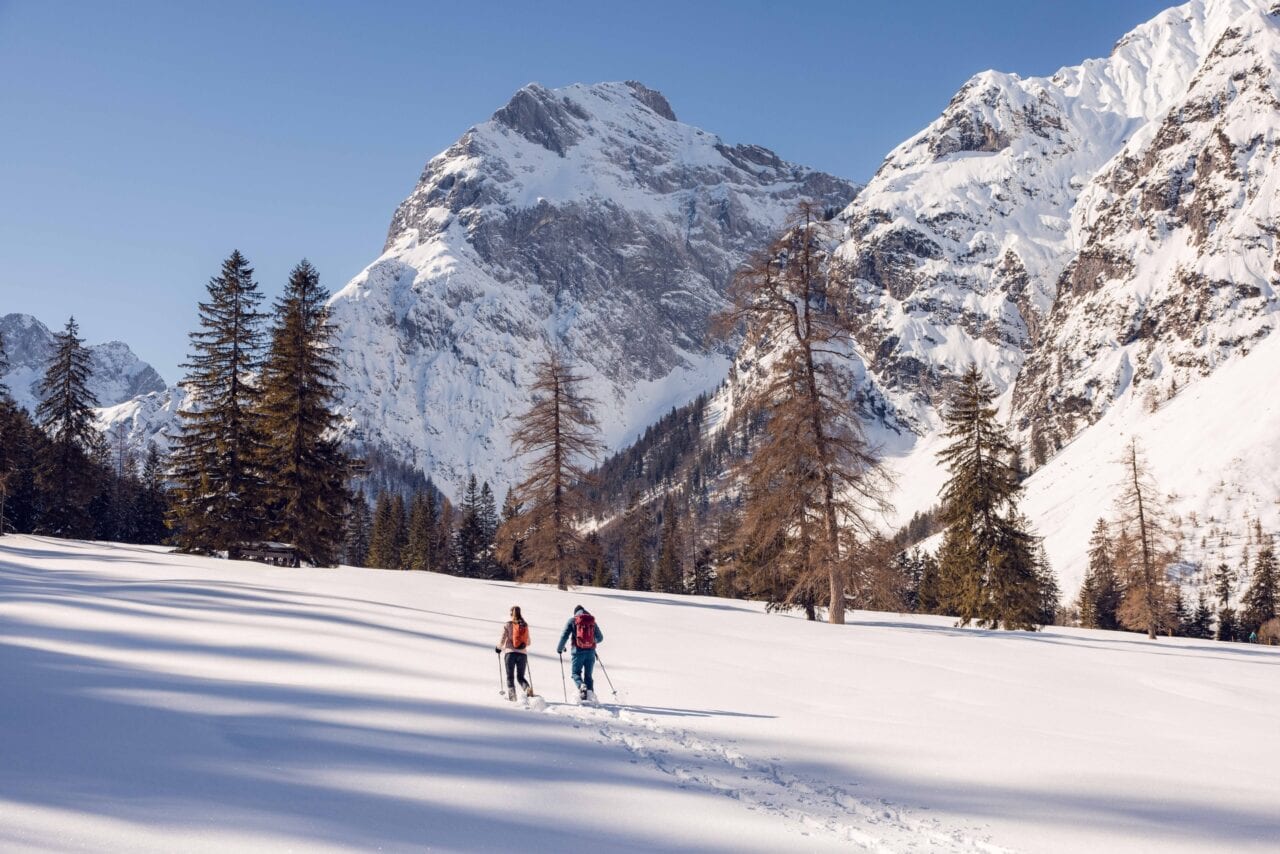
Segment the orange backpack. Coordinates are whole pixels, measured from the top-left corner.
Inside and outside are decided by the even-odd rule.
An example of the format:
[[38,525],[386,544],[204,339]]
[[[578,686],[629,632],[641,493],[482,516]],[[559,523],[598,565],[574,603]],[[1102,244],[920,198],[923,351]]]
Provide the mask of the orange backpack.
[[521,622],[511,622],[511,641],[512,647],[518,650],[523,650],[529,645],[529,632],[527,623]]

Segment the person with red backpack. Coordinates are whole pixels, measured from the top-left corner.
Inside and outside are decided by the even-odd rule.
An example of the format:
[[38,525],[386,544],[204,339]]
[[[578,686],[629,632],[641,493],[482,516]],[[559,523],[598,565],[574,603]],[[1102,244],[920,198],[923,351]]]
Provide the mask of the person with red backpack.
[[572,643],[573,650],[571,661],[572,678],[579,691],[580,701],[595,701],[593,674],[596,657],[596,646],[603,641],[603,635],[593,616],[580,604],[574,608],[574,615],[567,623],[558,645],[557,652],[562,655],[567,643]]
[[510,613],[510,620],[505,624],[500,644],[494,651],[504,655],[507,690],[507,700],[516,701],[515,683],[517,676],[527,698],[535,696],[531,682],[526,676],[528,662],[527,651],[530,641],[529,625],[523,620],[520,606],[512,606]]

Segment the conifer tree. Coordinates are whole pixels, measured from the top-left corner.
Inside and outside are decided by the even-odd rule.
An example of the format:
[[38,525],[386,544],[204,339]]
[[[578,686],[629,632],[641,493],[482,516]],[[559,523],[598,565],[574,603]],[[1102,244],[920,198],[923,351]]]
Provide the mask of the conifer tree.
[[88,386],[91,370],[91,356],[78,334],[78,325],[72,316],[61,333],[55,333],[54,354],[39,385],[40,401],[36,410],[36,418],[50,440],[47,457],[42,464],[43,487],[48,499],[40,527],[42,531],[61,536],[89,536],[92,530],[92,521],[87,510],[94,486],[90,461],[105,445],[95,425],[94,408],[99,403]]
[[816,618],[817,607],[826,604],[830,623],[843,623],[848,600],[848,554],[874,532],[873,515],[887,510],[885,475],[864,436],[851,390],[855,387],[851,365],[856,352],[853,317],[849,311],[849,278],[837,273],[828,250],[830,235],[816,206],[802,205],[783,235],[736,273],[728,291],[733,306],[717,320],[719,331],[742,330],[745,348],[770,351],[769,370],[757,383],[746,385],[745,409],[768,417],[754,452],[737,460],[736,473],[743,483],[745,503],[740,537],[743,555],[768,544],[777,551],[767,569],[773,606],[803,608],[808,618]]
[[925,552],[918,556],[919,568],[918,572],[919,578],[916,597],[916,613],[933,614],[943,613],[943,596],[941,576],[937,559],[933,554]]
[[858,607],[867,610],[900,612],[906,610],[910,581],[908,570],[908,561],[903,560],[904,555],[896,551],[892,542],[881,534],[877,534],[864,544],[859,554],[854,557],[853,586]]
[[1250,634],[1258,632],[1265,623],[1277,617],[1277,601],[1280,597],[1280,575],[1277,571],[1276,559],[1273,547],[1268,544],[1263,547],[1256,556],[1251,582],[1241,601],[1240,634],[1247,639]]
[[652,566],[650,541],[654,522],[648,505],[638,500],[636,496],[632,495],[623,522],[624,528],[623,561],[621,585],[624,590],[647,591],[652,589]]
[[149,442],[141,473],[141,488],[138,499],[137,511],[138,515],[137,529],[140,543],[159,544],[166,542],[169,532],[166,520],[169,513],[169,501],[166,480],[166,462],[154,442]]
[[1239,627],[1235,610],[1225,605],[1219,608],[1216,639],[1220,641],[1234,641],[1239,639]]
[[592,530],[587,536],[584,543],[584,557],[585,577],[592,587],[603,588],[613,587],[612,580],[608,567],[598,533]]
[[320,566],[332,565],[338,560],[345,520],[351,501],[348,485],[353,466],[336,439],[339,359],[332,342],[334,331],[328,320],[327,291],[320,285],[319,274],[305,259],[292,270],[283,295],[274,305],[274,320],[269,351],[262,373],[260,404],[264,443],[262,465],[270,479],[266,492],[271,519],[271,536],[294,546],[301,560]]
[[1047,592],[1044,584],[1051,577],[1036,556],[1036,542],[1016,508],[1021,487],[1012,464],[1013,449],[1002,427],[995,420],[994,392],[973,365],[965,374],[944,417],[950,443],[939,455],[951,474],[942,493],[941,521],[947,526],[938,558],[944,609],[958,616],[962,626],[974,622],[988,628],[1035,629],[1044,619]]
[[1100,517],[1095,524],[1088,547],[1089,562],[1078,600],[1080,622],[1083,627],[1113,630],[1120,629],[1117,613],[1123,593],[1115,563],[1114,547],[1106,521]]
[[420,490],[413,495],[409,507],[407,540],[405,558],[405,565],[408,570],[427,571],[433,568],[432,554],[435,537],[436,518],[434,497],[431,490]]
[[363,491],[359,491],[354,498],[352,511],[348,519],[344,549],[344,561],[348,566],[363,567],[368,565],[368,555],[370,546],[372,522],[366,497]]
[[523,506],[517,499],[513,490],[508,489],[502,508],[500,523],[495,535],[495,550],[498,561],[506,577],[515,578],[515,568],[522,565],[523,534],[518,521],[523,511]]
[[262,466],[264,444],[258,378],[261,364],[264,316],[257,310],[262,298],[247,259],[235,250],[223,263],[220,273],[207,283],[208,300],[199,304],[199,329],[191,334],[192,350],[184,383],[191,396],[190,408],[179,411],[181,426],[173,454],[174,540],[182,551],[205,553],[225,549],[234,559],[242,542],[258,539],[265,531],[265,483]]
[[1227,563],[1223,562],[1216,567],[1213,576],[1213,587],[1216,598],[1220,606],[1228,606],[1235,584],[1235,575]]
[[1173,597],[1167,574],[1174,553],[1168,539],[1166,516],[1157,499],[1158,491],[1136,440],[1130,440],[1121,460],[1125,471],[1116,505],[1118,520],[1128,539],[1127,546],[1116,558],[1123,571],[1124,593],[1118,615],[1121,622],[1126,628],[1147,630],[1148,639],[1155,639],[1159,630],[1170,627],[1172,620]]
[[1213,613],[1202,589],[1198,595],[1197,605],[1192,618],[1189,636],[1200,639],[1212,639],[1212,629]]
[[407,522],[403,497],[398,493],[381,492],[377,498],[370,535],[370,541],[367,561],[369,566],[386,569],[405,569],[403,558],[408,539]]
[[527,508],[514,523],[517,530],[510,535],[523,539],[517,576],[523,581],[555,582],[560,589],[567,589],[570,580],[583,575],[582,537],[574,522],[586,507],[580,485],[591,479],[585,465],[603,450],[592,408],[594,403],[581,389],[587,377],[577,372],[567,358],[551,350],[535,365],[531,407],[519,416],[511,440],[517,456],[527,459],[527,476],[515,489],[517,500]]
[[683,539],[679,523],[679,515],[673,494],[668,492],[664,498],[662,513],[662,524],[658,556],[653,573],[653,591],[665,593],[684,593]]

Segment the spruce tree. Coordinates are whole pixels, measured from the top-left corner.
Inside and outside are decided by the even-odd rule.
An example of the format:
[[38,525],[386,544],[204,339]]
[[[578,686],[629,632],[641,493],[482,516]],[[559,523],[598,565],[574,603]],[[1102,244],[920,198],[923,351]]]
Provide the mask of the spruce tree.
[[1198,595],[1197,605],[1193,613],[1189,636],[1200,639],[1208,639],[1212,638],[1213,613],[1202,589]]
[[291,271],[285,291],[274,307],[274,320],[269,351],[262,373],[260,404],[264,442],[262,466],[270,479],[266,491],[273,538],[292,544],[303,561],[320,566],[334,565],[339,557],[345,520],[351,500],[348,484],[353,466],[334,436],[341,420],[335,410],[339,392],[339,364],[326,304],[329,294],[320,284],[318,272],[305,259]]
[[607,588],[612,586],[612,580],[597,531],[592,531],[586,537],[584,543],[584,578],[592,587]]
[[943,603],[944,599],[940,569],[937,559],[933,554],[926,552],[918,556],[919,568],[918,572],[919,578],[916,597],[916,612],[926,614],[938,614],[943,612]]
[[141,473],[141,486],[137,506],[137,529],[140,542],[150,544],[161,544],[167,541],[169,530],[166,520],[169,512],[169,500],[166,479],[166,462],[154,442],[149,442]]
[[1256,556],[1251,582],[1241,601],[1240,628],[1240,635],[1247,639],[1251,634],[1259,631],[1264,623],[1277,617],[1277,601],[1280,596],[1280,579],[1273,547],[1268,544],[1263,547]]
[[475,475],[471,474],[463,489],[459,511],[459,521],[456,536],[456,548],[457,570],[461,576],[474,578],[487,577],[486,566],[487,551],[491,543],[486,543],[484,527],[481,518],[481,493]]
[[434,498],[429,490],[420,490],[413,495],[409,508],[407,541],[404,561],[407,569],[419,571],[427,571],[432,569],[432,548],[436,523]]
[[94,409],[99,403],[88,386],[91,373],[91,356],[78,334],[78,326],[73,316],[60,333],[55,334],[54,354],[39,385],[40,401],[36,410],[36,419],[51,441],[42,465],[43,487],[47,502],[40,526],[41,531],[61,536],[82,537],[92,535],[92,521],[87,509],[94,489],[92,458],[106,446],[95,425]]
[[961,626],[974,622],[986,628],[1035,629],[1044,620],[1047,570],[1037,559],[1036,542],[1016,508],[1021,487],[1012,464],[1013,447],[995,417],[994,392],[974,366],[964,374],[950,406],[944,414],[950,444],[938,455],[951,473],[942,493],[941,521],[947,526],[939,556],[943,608],[959,617]]
[[1080,622],[1083,627],[1113,630],[1121,628],[1117,614],[1123,592],[1115,564],[1114,546],[1106,520],[1099,518],[1095,524],[1088,547],[1089,562],[1078,600]]
[[344,561],[348,566],[359,567],[367,566],[370,546],[372,519],[364,492],[359,491],[354,498],[352,511],[348,518],[344,548]]
[[629,500],[628,508],[623,520],[624,532],[622,577],[620,586],[625,590],[647,591],[652,589],[652,564],[650,543],[653,526],[653,518],[648,506],[633,495]]
[[679,516],[674,496],[669,491],[664,498],[662,510],[662,522],[658,558],[653,571],[653,591],[665,593],[684,593],[683,541],[679,523]]
[[266,532],[266,484],[262,468],[264,445],[258,377],[261,365],[264,315],[257,310],[262,298],[247,259],[235,250],[223,263],[220,273],[207,284],[208,300],[199,304],[199,329],[191,334],[192,349],[184,384],[190,396],[189,408],[179,411],[181,426],[173,454],[174,540],[182,551],[205,553],[225,549],[234,559],[242,543],[258,539]]

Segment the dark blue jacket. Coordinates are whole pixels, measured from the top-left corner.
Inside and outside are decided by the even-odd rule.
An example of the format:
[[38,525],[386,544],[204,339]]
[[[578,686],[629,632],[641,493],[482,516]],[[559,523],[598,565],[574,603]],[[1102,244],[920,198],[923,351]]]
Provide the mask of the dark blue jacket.
[[[575,619],[577,615],[575,613],[575,617],[571,617],[567,623],[558,643],[557,652],[563,652],[568,642],[577,650],[575,639]],[[598,644],[603,641],[603,635],[597,622],[594,627],[595,642]]]

